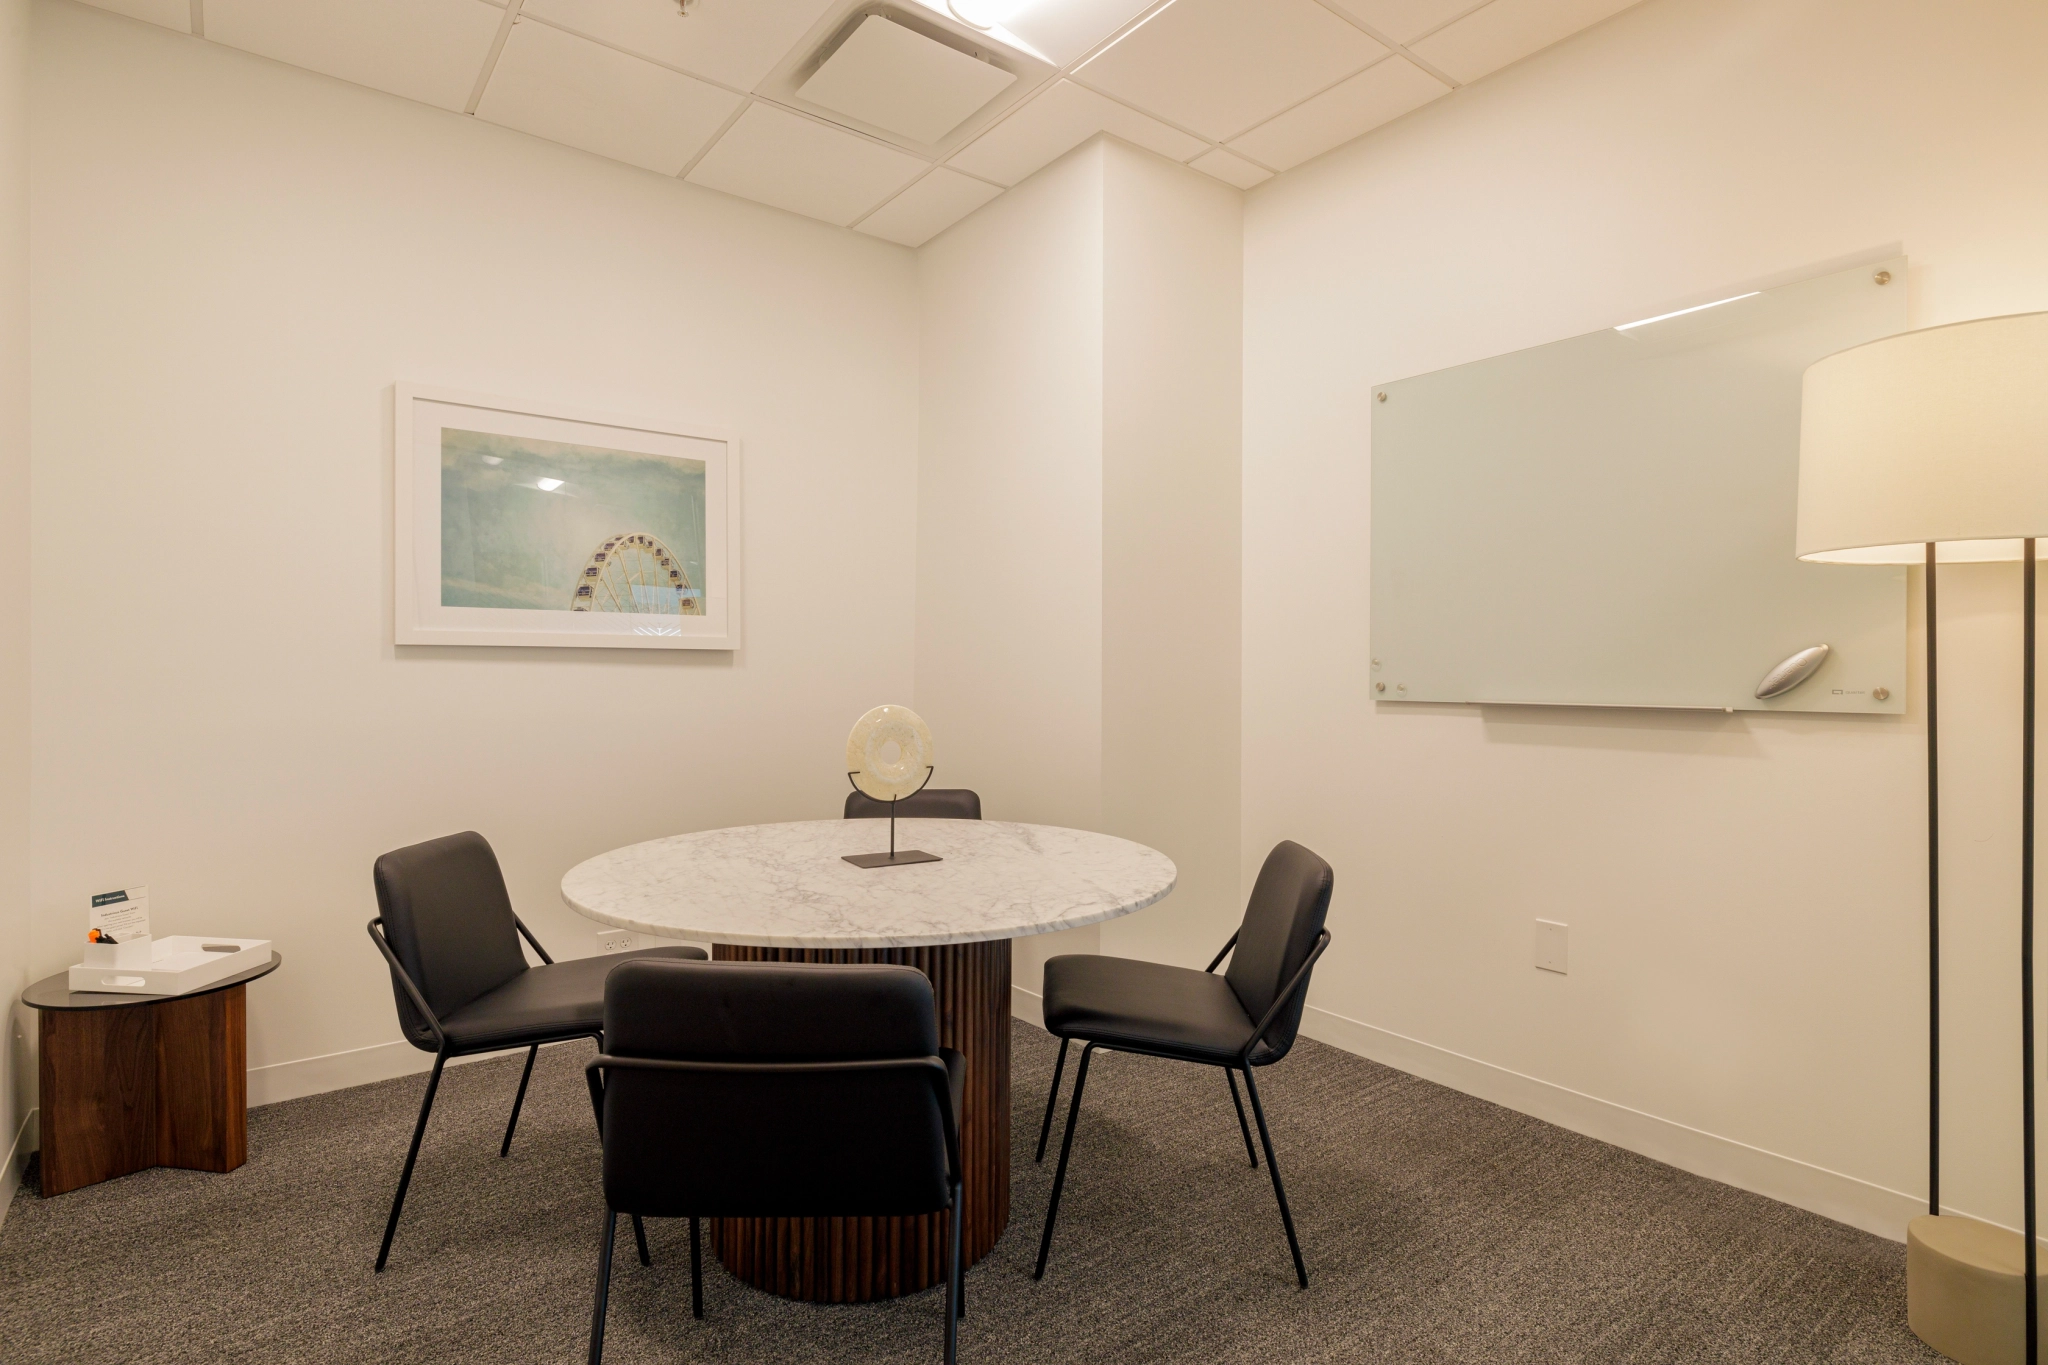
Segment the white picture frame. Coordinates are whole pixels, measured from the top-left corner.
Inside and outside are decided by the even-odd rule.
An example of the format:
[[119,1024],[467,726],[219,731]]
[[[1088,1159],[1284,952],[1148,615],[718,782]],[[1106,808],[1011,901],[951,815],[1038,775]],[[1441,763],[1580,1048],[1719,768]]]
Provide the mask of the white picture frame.
[[[741,640],[742,459],[739,441],[723,429],[690,421],[651,418],[400,381],[394,387],[394,643],[399,646],[457,645],[592,648],[737,650]],[[635,479],[638,501],[621,501],[619,470]],[[473,510],[443,519],[443,494],[458,499]],[[444,563],[460,559],[474,577],[444,573]],[[638,519],[660,521],[671,532],[622,523]],[[554,477],[524,477],[551,460]],[[528,543],[532,553],[506,554],[501,547]],[[462,543],[450,549],[442,541],[450,526]],[[504,476],[472,465],[508,466]],[[701,487],[701,535],[694,492]]]

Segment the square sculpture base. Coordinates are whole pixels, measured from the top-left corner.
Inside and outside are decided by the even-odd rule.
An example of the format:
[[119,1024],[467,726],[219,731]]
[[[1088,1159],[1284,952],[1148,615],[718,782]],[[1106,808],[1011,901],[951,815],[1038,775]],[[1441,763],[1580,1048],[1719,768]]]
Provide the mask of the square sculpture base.
[[869,869],[902,865],[943,861],[939,856],[920,850],[903,850],[893,853],[881,853],[857,855],[844,855],[843,860],[856,866]]

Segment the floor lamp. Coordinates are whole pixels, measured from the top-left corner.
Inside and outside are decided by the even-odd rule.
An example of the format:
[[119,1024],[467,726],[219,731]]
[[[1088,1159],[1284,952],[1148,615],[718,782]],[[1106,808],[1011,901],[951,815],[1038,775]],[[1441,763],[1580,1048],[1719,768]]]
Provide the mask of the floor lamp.
[[[1929,1344],[1967,1365],[2040,1358],[2037,1274],[2033,981],[2036,536],[2048,535],[2048,312],[1983,319],[1900,334],[1825,358],[1807,369],[1804,379],[1796,551],[1803,560],[1871,564],[1925,564],[1929,837],[1930,1027],[1929,1217],[1915,1219],[1909,1237],[1909,1297],[1913,1327]],[[2023,564],[2023,704],[2020,982],[2022,1058],[2023,1276],[2014,1278],[2010,1309],[2001,1278],[2012,1261],[2012,1234],[1973,1220],[1940,1215],[1939,867],[1936,630],[1937,559],[1942,563],[2018,560]]]

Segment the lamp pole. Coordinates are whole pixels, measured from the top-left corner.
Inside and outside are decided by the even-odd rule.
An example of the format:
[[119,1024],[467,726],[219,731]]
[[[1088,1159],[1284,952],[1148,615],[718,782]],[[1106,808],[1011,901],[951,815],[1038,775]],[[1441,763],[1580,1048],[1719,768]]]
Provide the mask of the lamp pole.
[[1937,544],[1929,541],[1925,546],[1924,592],[1927,737],[1930,1009],[1929,1013],[1930,1061],[1929,1214],[1939,1215],[1941,1097],[1940,1074],[1940,919],[1938,739],[1937,672]]
[[2036,540],[2030,536],[2023,541],[2023,701],[2021,959],[2023,1157],[2025,1362],[2033,1363],[2038,1356],[2037,1233],[2036,1188],[2033,965],[2034,901],[2034,773],[2036,644]]

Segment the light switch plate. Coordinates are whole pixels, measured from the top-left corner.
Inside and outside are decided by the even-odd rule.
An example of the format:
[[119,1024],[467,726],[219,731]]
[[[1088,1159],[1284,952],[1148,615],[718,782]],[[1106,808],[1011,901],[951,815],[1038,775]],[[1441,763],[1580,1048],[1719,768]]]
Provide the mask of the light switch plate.
[[1534,965],[1540,969],[1561,974],[1568,974],[1568,926],[1562,923],[1538,919],[1535,926],[1534,947]]

